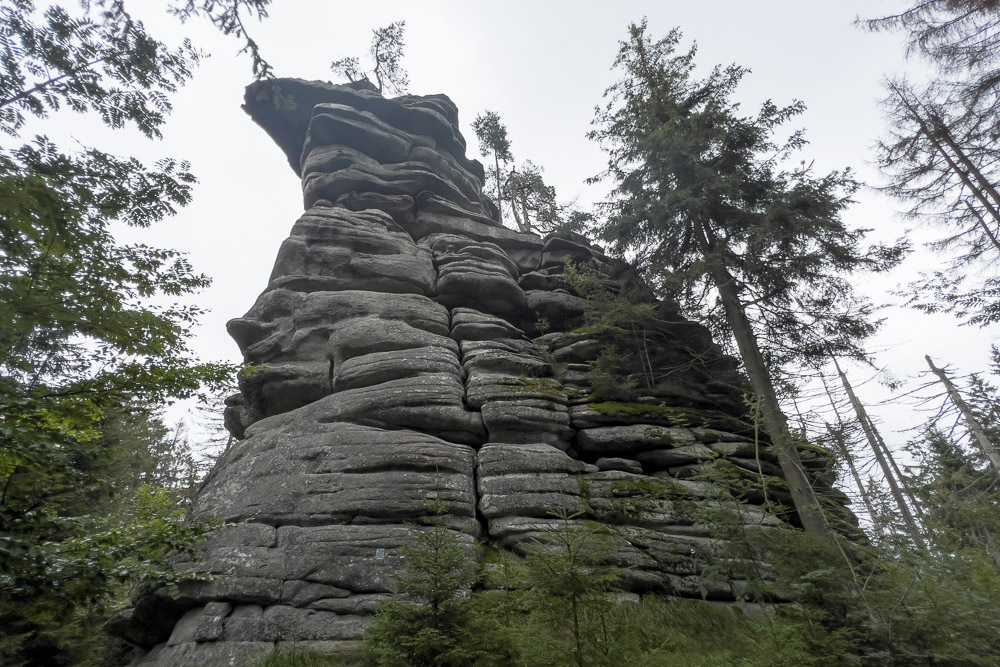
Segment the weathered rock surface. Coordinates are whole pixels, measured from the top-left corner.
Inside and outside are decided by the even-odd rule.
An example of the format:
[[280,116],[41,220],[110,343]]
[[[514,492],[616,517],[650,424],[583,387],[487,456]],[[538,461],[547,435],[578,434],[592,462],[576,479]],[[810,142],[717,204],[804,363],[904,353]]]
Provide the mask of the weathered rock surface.
[[[265,655],[284,643],[334,655],[354,648],[380,602],[393,596],[403,548],[435,497],[449,507],[444,519],[475,559],[474,538],[516,554],[554,528],[596,521],[607,525],[629,591],[736,600],[742,582],[724,577],[703,578],[703,571],[725,572],[724,546],[704,521],[714,511],[760,531],[779,527],[794,516],[775,516],[764,509],[764,481],[770,498],[780,497],[783,482],[766,440],[754,442],[734,362],[721,354],[704,328],[684,320],[671,303],[654,303],[658,316],[643,325],[641,346],[622,350],[627,363],[616,381],[632,395],[613,401],[601,398],[594,364],[613,341],[598,329],[581,327],[594,306],[562,279],[566,261],[585,268],[609,294],[623,293],[634,278],[579,234],[521,234],[499,225],[496,207],[482,191],[484,168],[466,156],[455,106],[443,95],[386,99],[370,91],[292,79],[257,83],[248,88],[245,109],[280,145],[303,184],[305,211],[280,248],[269,283],[247,314],[228,327],[249,365],[238,394],[227,401],[226,423],[239,441],[222,457],[194,503],[193,514],[229,521],[177,567],[213,573],[213,581],[185,584],[178,600],[159,589],[141,597],[111,624],[116,633],[149,651],[139,664],[160,667],[230,664]],[[750,491],[735,499],[731,488],[699,474],[722,465]],[[815,449],[803,461],[821,488],[828,477],[829,457]],[[845,502],[833,489],[820,489],[832,502]]]

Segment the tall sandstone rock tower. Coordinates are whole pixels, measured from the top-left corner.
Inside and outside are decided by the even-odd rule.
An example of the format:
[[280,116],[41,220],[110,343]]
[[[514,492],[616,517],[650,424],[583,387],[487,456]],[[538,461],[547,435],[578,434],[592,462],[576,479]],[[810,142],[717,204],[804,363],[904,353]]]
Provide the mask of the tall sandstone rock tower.
[[[612,295],[635,278],[579,235],[523,235],[499,225],[496,207],[483,193],[484,168],[466,156],[455,105],[444,95],[387,99],[368,89],[286,79],[250,85],[244,107],[278,144],[302,179],[305,211],[279,250],[270,282],[246,315],[229,323],[229,330],[254,371],[241,380],[241,393],[228,401],[226,424],[239,440],[222,458],[197,497],[193,514],[233,523],[212,536],[182,568],[211,571],[215,580],[185,585],[179,598],[153,590],[115,620],[114,631],[148,652],[137,664],[161,667],[238,664],[287,643],[330,654],[346,648],[363,633],[380,601],[392,596],[403,546],[434,495],[448,503],[447,524],[470,546],[474,539],[515,554],[554,522],[554,509],[610,525],[628,590],[731,601],[739,596],[741,581],[700,576],[725,543],[712,535],[696,511],[732,497],[729,487],[696,478],[705,466],[723,463],[746,480],[735,520],[767,530],[788,521],[763,509],[762,482],[773,498],[782,498],[780,472],[764,441],[757,449],[743,402],[744,384],[702,326],[684,320],[670,303],[655,303],[657,313],[635,336],[636,394],[627,402],[608,402],[591,390],[595,360],[608,345],[607,335],[587,324],[588,303],[561,278],[568,261],[584,269]],[[839,508],[845,499],[831,487],[829,458],[817,449],[805,457],[819,489]]]

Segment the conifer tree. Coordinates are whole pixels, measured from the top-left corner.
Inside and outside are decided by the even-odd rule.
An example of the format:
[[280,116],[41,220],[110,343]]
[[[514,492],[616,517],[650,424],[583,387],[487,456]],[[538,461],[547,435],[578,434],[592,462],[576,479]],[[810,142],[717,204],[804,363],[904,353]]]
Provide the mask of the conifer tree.
[[405,21],[396,21],[385,27],[374,29],[370,49],[370,57],[373,64],[370,70],[362,69],[359,57],[346,57],[333,62],[330,67],[333,72],[351,82],[365,81],[371,84],[378,93],[386,93],[405,94],[409,84],[408,72],[402,67]]
[[989,462],[994,474],[1000,477],[1000,453],[995,442],[987,432],[985,426],[951,380],[945,369],[936,367],[928,354],[924,356],[931,370],[945,387],[950,401],[959,412],[974,440],[981,452]]
[[857,271],[882,271],[898,263],[903,247],[862,247],[863,231],[847,229],[840,217],[857,185],[846,171],[816,177],[807,165],[783,171],[782,162],[806,143],[800,131],[781,142],[773,138],[780,126],[803,111],[800,101],[783,108],[766,101],[755,115],[743,115],[731,96],[747,70],[735,65],[714,68],[703,80],[694,77],[695,47],[679,52],[681,33],[676,29],[660,40],[651,39],[644,23],[631,25],[614,63],[624,77],[606,91],[607,105],[598,111],[591,137],[599,141],[609,155],[609,168],[602,176],[614,185],[602,234],[618,253],[632,252],[653,283],[676,298],[692,313],[703,312],[705,294],[716,294],[728,330],[735,340],[754,392],[760,400],[765,425],[774,444],[800,520],[805,529],[821,534],[827,531],[819,504],[804,471],[774,388],[784,363],[838,354],[864,356],[858,344],[876,329],[869,305],[855,298],[845,275]]
[[472,125],[479,142],[481,155],[485,157],[492,155],[494,159],[494,166],[488,173],[488,180],[492,180],[496,196],[496,204],[502,221],[503,184],[506,179],[505,171],[501,170],[501,162],[506,165],[514,160],[511,150],[511,142],[507,134],[507,127],[502,123],[498,112],[488,110],[477,116]]
[[365,654],[368,664],[384,667],[459,667],[467,665],[510,665],[511,648],[501,635],[497,621],[482,605],[484,601],[471,592],[479,577],[474,544],[446,525],[447,503],[435,495],[425,504],[430,514],[421,525],[410,526],[410,543],[401,549],[406,567],[397,579],[397,589],[406,599],[386,601],[380,607],[374,623],[366,635]]
[[856,417],[883,474],[883,479],[889,489],[898,511],[902,517],[905,528],[914,544],[926,551],[926,546],[920,525],[914,515],[919,513],[919,507],[907,488],[905,479],[895,460],[861,402],[855,394],[853,388],[838,362],[834,359],[835,367]]
[[533,610],[549,629],[550,636],[557,639],[566,638],[565,645],[560,641],[558,652],[569,653],[567,663],[580,667],[594,663],[590,657],[610,641],[600,631],[604,613],[615,604],[608,596],[619,588],[619,573],[609,564],[617,550],[606,526],[590,525],[579,516],[562,511],[553,513],[556,522],[545,530],[528,549],[529,553],[524,563],[535,600]]
[[985,131],[995,129],[1000,121],[995,110],[995,101],[1000,90],[1000,5],[994,0],[912,0],[911,6],[900,12],[859,22],[870,31],[899,31],[905,35],[908,56],[918,56],[927,60],[936,68],[939,75],[939,90],[958,106],[966,110],[962,116],[971,121],[977,116]]

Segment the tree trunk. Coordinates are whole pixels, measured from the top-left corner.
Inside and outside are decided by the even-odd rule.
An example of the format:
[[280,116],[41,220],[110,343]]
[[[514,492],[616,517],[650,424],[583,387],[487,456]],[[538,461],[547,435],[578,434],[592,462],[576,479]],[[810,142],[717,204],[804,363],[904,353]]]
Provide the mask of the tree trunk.
[[521,230],[525,233],[531,232],[532,228],[529,216],[529,211],[527,205],[527,196],[524,189],[519,189],[520,197],[520,201],[522,209],[524,222],[524,228]]
[[870,430],[881,450],[885,454],[886,458],[898,481],[905,497],[909,502],[918,521],[922,521],[924,516],[923,510],[910,490],[908,485],[905,480],[906,479],[878,429],[871,417],[862,406],[864,416],[867,420]]
[[497,154],[494,150],[495,164],[495,170],[497,197],[496,201],[498,212],[498,221],[502,224],[503,220],[502,215],[501,183],[501,176],[499,166],[499,159]]
[[980,169],[972,161],[954,139],[947,127],[940,119],[933,114],[931,120],[933,121],[936,135],[941,137],[968,171],[978,182],[981,190],[985,191],[993,201],[993,209],[1000,207],[1000,195],[989,179],[985,177]]
[[[511,207],[511,211],[514,217],[515,223],[519,232],[525,232],[525,226],[522,220],[518,211],[517,203],[513,195],[510,201]],[[508,181],[508,187],[510,187],[510,181]]]
[[[962,169],[939,141],[939,137],[943,137],[954,150],[958,147],[940,121],[936,122],[934,128],[930,127],[927,121],[921,113],[912,103],[907,100],[905,95],[896,85],[890,87],[919,126],[920,130],[946,162],[950,170],[957,175],[960,179],[986,209],[994,220],[1000,223],[1000,211],[997,206],[1000,200],[992,205],[980,187],[973,183],[968,172]],[[974,172],[980,182],[984,181],[979,170],[973,167]],[[956,154],[960,159],[964,158],[968,163],[968,158],[960,150]],[[991,191],[997,192],[990,186]]]
[[821,506],[802,465],[801,460],[780,405],[756,338],[739,297],[734,278],[723,268],[712,270],[712,277],[723,304],[727,320],[735,338],[754,392],[760,401],[762,418],[774,446],[800,522],[806,531],[818,535],[825,535],[829,532]]
[[860,424],[867,438],[878,463],[882,471],[891,494],[897,505],[907,530],[914,542],[921,550],[926,551],[927,547],[915,518],[908,503],[902,487],[903,481],[901,476],[897,479],[893,471],[894,463],[890,466],[891,452],[880,447],[880,438],[876,437],[873,426],[863,406],[854,393],[853,389],[835,358],[834,364],[840,378]]
[[876,518],[877,514],[856,466],[843,434],[845,423],[840,414],[835,401],[824,376],[820,373],[820,378],[837,420],[839,430],[835,432],[831,424],[826,424],[827,429],[845,460],[859,490],[859,494],[877,530],[879,528]]
[[931,133],[932,131],[924,125],[920,120],[922,130],[948,165],[950,169],[954,172],[990,214],[993,219],[1000,223],[1000,211],[995,204],[991,204],[982,191],[971,179],[968,173],[960,167]]
[[986,222],[975,208],[966,200],[965,204],[971,215],[973,215],[977,221],[978,225],[989,240],[994,249],[1000,252],[1000,240],[993,231],[988,226]]
[[994,443],[988,438],[983,427],[943,369],[936,367],[929,356],[925,354],[925,358],[930,368],[946,388],[952,403],[958,408],[984,455],[988,458],[995,473],[1000,474],[1000,453]]

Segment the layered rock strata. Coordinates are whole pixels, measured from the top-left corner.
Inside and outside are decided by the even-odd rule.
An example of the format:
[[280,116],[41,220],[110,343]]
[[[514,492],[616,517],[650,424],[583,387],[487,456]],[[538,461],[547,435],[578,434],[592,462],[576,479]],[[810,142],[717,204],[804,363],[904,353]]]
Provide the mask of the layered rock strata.
[[[719,564],[726,544],[711,533],[704,519],[714,508],[762,530],[795,518],[773,515],[764,500],[782,497],[781,473],[765,441],[755,441],[743,407],[743,383],[703,327],[684,320],[670,303],[657,303],[632,354],[640,363],[617,378],[637,386],[627,401],[605,401],[595,389],[595,363],[609,345],[607,332],[587,324],[595,303],[574,292],[564,274],[568,262],[600,283],[605,294],[625,294],[630,274],[577,234],[522,234],[499,225],[496,206],[483,193],[484,168],[466,155],[455,106],[443,95],[386,99],[369,90],[292,79],[250,85],[244,108],[277,142],[302,180],[305,211],[280,249],[269,284],[248,313],[228,325],[250,368],[228,405],[225,423],[240,440],[221,459],[196,500],[193,514],[233,523],[211,536],[181,568],[211,571],[215,580],[185,585],[178,600],[159,590],[142,598],[113,623],[118,633],[149,651],[139,664],[163,667],[227,664],[265,654],[284,643],[332,654],[347,649],[362,634],[379,602],[394,594],[394,575],[404,565],[399,551],[435,496],[447,504],[446,522],[470,548],[475,539],[515,554],[558,522],[553,511],[610,525],[628,590],[735,601],[742,590],[739,579],[701,577],[706,567]],[[742,483],[737,504],[731,487],[698,474],[722,461]],[[805,458],[820,488],[829,483],[829,458],[818,449]],[[845,500],[829,488],[831,507]]]

